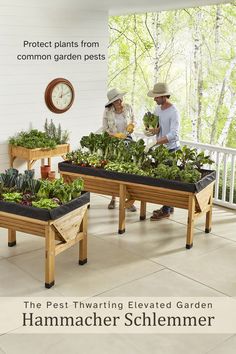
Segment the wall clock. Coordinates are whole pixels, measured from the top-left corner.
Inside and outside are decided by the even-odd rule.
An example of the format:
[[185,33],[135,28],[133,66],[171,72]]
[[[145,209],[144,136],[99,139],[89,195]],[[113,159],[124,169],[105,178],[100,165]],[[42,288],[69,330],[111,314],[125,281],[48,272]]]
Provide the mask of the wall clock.
[[74,89],[72,84],[67,80],[63,78],[56,78],[49,83],[45,91],[45,101],[47,106],[52,112],[57,113],[63,113],[67,111],[71,106],[74,100]]

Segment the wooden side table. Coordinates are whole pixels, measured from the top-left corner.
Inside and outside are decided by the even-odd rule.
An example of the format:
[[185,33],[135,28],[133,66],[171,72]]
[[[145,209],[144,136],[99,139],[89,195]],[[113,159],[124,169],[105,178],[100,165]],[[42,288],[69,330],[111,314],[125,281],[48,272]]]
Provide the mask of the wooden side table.
[[70,151],[70,145],[68,144],[60,144],[62,145],[57,145],[55,149],[41,149],[43,148],[30,149],[19,146],[9,145],[9,149],[10,167],[13,167],[13,164],[16,158],[19,158],[27,161],[27,169],[30,170],[34,167],[33,166],[37,160],[44,160],[46,157],[48,160],[48,165],[51,166],[51,158],[53,157],[60,156],[64,159],[65,159],[65,155]]

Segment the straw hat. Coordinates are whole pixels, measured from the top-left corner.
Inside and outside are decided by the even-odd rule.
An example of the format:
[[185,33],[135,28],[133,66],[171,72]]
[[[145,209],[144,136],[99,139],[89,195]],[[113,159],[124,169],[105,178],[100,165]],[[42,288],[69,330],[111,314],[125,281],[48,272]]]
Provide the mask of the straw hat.
[[107,95],[108,101],[105,106],[106,107],[108,106],[115,101],[119,99],[121,99],[122,101],[124,94],[125,96],[126,92],[122,92],[115,88],[108,91]]
[[152,90],[148,92],[147,96],[152,97],[158,97],[171,95],[170,91],[169,90],[168,85],[165,83],[156,83],[154,86],[153,90]]

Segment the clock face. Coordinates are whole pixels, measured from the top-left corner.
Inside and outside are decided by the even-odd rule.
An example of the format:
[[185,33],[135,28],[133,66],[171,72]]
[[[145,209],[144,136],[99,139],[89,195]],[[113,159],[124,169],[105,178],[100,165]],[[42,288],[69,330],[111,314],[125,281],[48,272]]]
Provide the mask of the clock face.
[[74,90],[72,84],[67,80],[63,78],[57,78],[50,82],[47,87],[45,91],[45,101],[47,106],[52,112],[57,113],[63,113],[67,111],[71,106],[73,102],[74,98]]
[[53,105],[60,110],[63,110],[67,108],[71,103],[73,96],[71,88],[66,84],[64,83],[57,83],[59,84],[55,85],[53,89],[51,94],[52,100]]

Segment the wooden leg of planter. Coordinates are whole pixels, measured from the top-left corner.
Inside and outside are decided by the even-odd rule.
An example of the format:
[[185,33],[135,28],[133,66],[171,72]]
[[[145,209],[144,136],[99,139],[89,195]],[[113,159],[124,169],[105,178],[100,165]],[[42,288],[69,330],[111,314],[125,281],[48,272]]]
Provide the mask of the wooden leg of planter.
[[123,234],[125,231],[125,209],[126,191],[126,187],[124,184],[120,184],[119,189],[119,227],[118,232],[119,234]]
[[48,165],[51,166],[51,158],[48,158]]
[[194,223],[195,205],[195,199],[194,195],[190,196],[189,195],[188,212],[188,220],[187,231],[186,248],[188,249],[192,248],[193,244],[193,235]]
[[87,263],[87,213],[88,215],[87,209],[86,211],[83,218],[81,226],[81,232],[83,232],[83,238],[79,243],[79,265],[85,265],[83,264]]
[[206,214],[205,230],[205,233],[209,233],[211,232],[212,218],[212,208],[213,196],[212,194],[209,201],[210,209]]
[[8,229],[8,246],[11,247],[15,246],[16,244],[16,231],[11,229]]
[[27,168],[28,170],[32,170],[33,166],[34,165],[36,161],[34,160],[27,160]]
[[140,207],[140,220],[145,220],[146,218],[146,202],[142,201],[141,200]]
[[47,225],[45,229],[45,287],[47,288],[51,288],[55,283],[55,278],[54,280],[55,272],[55,233],[50,225]]
[[10,156],[10,167],[14,168],[13,167],[13,164],[15,159],[17,158],[13,156]]

